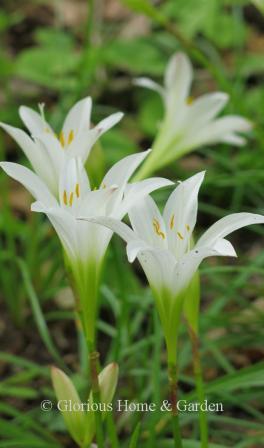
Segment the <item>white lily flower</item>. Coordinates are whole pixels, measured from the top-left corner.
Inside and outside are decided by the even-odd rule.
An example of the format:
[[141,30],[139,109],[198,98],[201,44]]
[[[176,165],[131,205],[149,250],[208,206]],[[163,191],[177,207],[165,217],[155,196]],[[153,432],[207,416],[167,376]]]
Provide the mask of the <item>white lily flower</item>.
[[0,165],[9,176],[23,184],[30,192],[37,201],[30,206],[32,211],[45,213],[48,217],[56,231],[62,243],[66,256],[66,262],[72,277],[75,291],[80,302],[79,307],[85,331],[91,342],[94,342],[94,329],[97,306],[97,293],[103,259],[113,232],[108,229],[96,224],[77,220],[77,216],[84,215],[89,217],[96,216],[108,216],[121,220],[128,211],[138,200],[156,189],[173,184],[169,180],[161,178],[154,178],[128,185],[128,180],[150,151],[140,153],[130,155],[116,163],[108,172],[97,190],[91,191],[88,177],[80,158],[74,158],[66,160],[60,176],[59,189],[59,200],[55,198],[42,180],[34,172],[23,166],[12,162],[1,162]]
[[216,118],[228,101],[228,96],[226,93],[218,92],[206,94],[196,99],[192,99],[190,95],[190,90],[193,77],[193,71],[191,63],[188,57],[184,54],[180,52],[172,56],[165,71],[164,83],[164,87],[147,78],[138,78],[134,84],[157,91],[161,95],[164,102],[165,110],[165,114],[164,119],[160,126],[159,132],[153,147],[153,151],[151,155],[142,167],[138,174],[137,178],[143,178],[151,172],[166,165],[185,154],[203,145],[214,144],[222,142],[234,145],[243,145],[246,141],[239,133],[248,132],[252,127],[251,123],[247,120],[239,116],[234,115],[230,115],[220,118]]
[[22,130],[0,122],[0,125],[19,145],[30,162],[34,171],[48,186],[53,194],[58,195],[58,181],[61,169],[64,164],[66,159],[79,156],[84,164],[90,153],[92,147],[100,136],[120,121],[123,116],[120,112],[114,114],[103,120],[92,129],[90,120],[91,116],[92,102],[91,98],[87,97],[77,102],[69,111],[65,119],[61,132],[57,135],[46,121],[44,113],[44,104],[39,105],[40,113],[38,113],[32,109],[24,106],[19,107],[19,113],[22,120],[30,133],[30,136]]
[[147,196],[139,201],[129,212],[129,216],[132,228],[125,224],[112,218],[104,217],[90,219],[91,222],[102,224],[118,234],[126,241],[128,258],[131,263],[137,258],[142,266],[154,295],[166,338],[169,357],[172,364],[175,353],[175,346],[177,338],[177,328],[182,308],[184,293],[203,259],[210,256],[237,256],[232,244],[224,238],[232,232],[246,225],[264,223],[264,216],[248,213],[242,213],[232,214],[219,220],[204,233],[192,249],[192,234],[196,223],[198,203],[198,193],[205,173],[201,172],[180,183],[169,197],[162,215],[151,197]]

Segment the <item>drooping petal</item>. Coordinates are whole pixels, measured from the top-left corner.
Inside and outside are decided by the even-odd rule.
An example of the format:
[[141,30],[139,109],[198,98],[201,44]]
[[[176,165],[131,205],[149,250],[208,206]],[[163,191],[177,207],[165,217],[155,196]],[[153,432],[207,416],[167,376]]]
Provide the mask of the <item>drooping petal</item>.
[[174,286],[173,288],[175,297],[180,293],[186,288],[193,277],[201,262],[206,258],[210,256],[236,256],[234,250],[231,250],[231,245],[228,245],[226,241],[218,241],[214,246],[208,247],[203,246],[201,247],[196,246],[193,250],[190,251],[181,258],[176,265],[174,270],[173,277]]
[[238,116],[230,116],[232,115],[224,117],[215,120],[209,123],[205,126],[195,133],[191,133],[185,136],[185,138],[181,144],[185,147],[192,147],[199,146],[203,144],[214,144],[220,142],[231,142],[236,145],[244,144],[245,140],[235,133],[242,133],[250,131],[252,127],[252,125],[250,121]]
[[16,142],[21,148],[31,164],[34,170],[50,187],[53,192],[54,188],[54,174],[53,169],[49,155],[45,149],[36,143],[23,131],[17,128],[8,125],[0,122],[0,125]]
[[196,245],[197,248],[204,247],[211,247],[220,239],[224,238],[228,235],[237,230],[243,227],[254,224],[264,224],[264,216],[258,214],[246,213],[236,213],[227,216],[219,220],[215,223],[201,236]]
[[46,121],[43,116],[34,110],[26,106],[20,106],[19,110],[19,114],[21,119],[31,134],[32,135],[36,135],[40,134],[44,132],[48,132],[53,133],[53,131],[49,124]]
[[174,55],[170,60],[167,67],[165,74],[165,80],[166,102],[168,109],[169,114],[175,115],[176,111],[184,103],[187,98],[189,94],[193,76],[193,72],[191,63],[188,57],[183,53],[179,52]]
[[132,183],[127,185],[124,191],[124,197],[119,207],[115,211],[115,216],[122,219],[129,210],[142,198],[154,191],[160,188],[173,185],[173,182],[164,178],[155,177],[147,179],[141,181]]
[[167,230],[168,240],[168,245],[178,260],[184,254],[190,243],[190,239],[197,219],[198,197],[199,190],[204,178],[205,172],[200,172],[191,177],[177,186],[170,196],[165,206],[163,215]]
[[164,98],[165,96],[165,89],[160,85],[152,80],[148,78],[142,77],[138,78],[136,78],[133,83],[135,85],[140,87],[144,87],[157,92]]
[[31,193],[33,197],[47,206],[56,206],[57,202],[54,196],[50,192],[45,184],[34,172],[27,168],[19,164],[11,162],[0,162],[0,167],[11,177],[19,182]]
[[139,201],[135,206],[130,209],[128,214],[133,229],[138,236],[140,238],[147,242],[151,247],[163,249],[168,247],[167,239],[166,228],[163,218],[156,204],[150,196],[146,196]]
[[92,101],[91,97],[87,97],[77,102],[72,108],[71,108],[66,117],[64,122],[62,131],[67,138],[73,131],[73,135],[77,135],[80,131],[84,131],[90,129],[90,122],[92,105]]
[[233,257],[237,257],[236,251],[235,250],[232,244],[227,240],[223,238],[218,240],[217,240],[213,247],[213,249],[217,251],[219,255],[224,256]]

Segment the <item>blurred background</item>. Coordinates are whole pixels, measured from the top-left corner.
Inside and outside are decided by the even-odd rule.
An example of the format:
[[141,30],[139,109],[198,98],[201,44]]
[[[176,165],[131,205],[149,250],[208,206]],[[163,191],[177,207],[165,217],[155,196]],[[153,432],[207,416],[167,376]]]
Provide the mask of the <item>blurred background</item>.
[[[0,0],[0,121],[22,128],[17,109],[22,104],[36,108],[39,103],[45,102],[47,119],[59,131],[65,114],[75,101],[90,94],[94,102],[92,118],[94,123],[118,110],[125,112],[125,117],[120,124],[103,136],[88,161],[88,171],[95,184],[101,178],[105,168],[126,155],[150,147],[164,111],[161,101],[157,94],[133,86],[133,78],[146,75],[161,83],[168,59],[177,50],[199,49],[213,68],[211,72],[194,56],[195,76],[192,93],[194,97],[210,91],[226,91],[231,97],[224,113],[240,114],[254,121],[254,127],[246,146],[239,148],[223,145],[202,148],[165,168],[160,174],[173,179],[183,179],[200,170],[207,169],[206,181],[201,189],[198,234],[217,219],[231,212],[247,211],[264,213],[264,19],[261,1],[233,0],[173,0],[149,2],[145,0],[33,0]],[[82,341],[75,327],[72,297],[67,285],[59,243],[47,220],[41,215],[30,213],[30,196],[25,189],[0,172],[0,372],[2,380],[0,384],[0,447],[72,447],[59,414],[40,412],[39,403],[44,398],[54,398],[50,383],[48,364],[55,364],[74,372],[76,382],[82,389],[82,379],[88,369]],[[263,228],[252,227],[238,232],[230,238],[238,249],[238,260],[209,260],[201,268],[202,291],[201,346],[208,399],[224,402],[224,415],[209,414],[211,447],[264,447],[264,386],[263,340],[264,334],[264,248]],[[127,265],[123,243],[115,237],[107,258],[104,282],[101,292],[102,310],[99,323],[99,341],[103,362],[115,360],[120,363],[121,373],[117,398],[144,401],[158,401],[166,396],[165,354],[159,323],[154,311],[151,296],[139,267]],[[168,422],[163,413],[153,415],[117,415],[121,447],[128,447],[128,440],[139,419],[143,419],[140,447],[170,447]],[[190,347],[183,325],[180,355],[181,370],[180,381],[182,397],[194,398]],[[0,159],[27,163],[19,147],[0,130]],[[185,447],[198,447],[197,415],[187,414],[182,416],[183,432],[188,442]],[[156,196],[162,205],[169,191],[161,191]],[[157,426],[157,435],[150,431],[154,421]]]

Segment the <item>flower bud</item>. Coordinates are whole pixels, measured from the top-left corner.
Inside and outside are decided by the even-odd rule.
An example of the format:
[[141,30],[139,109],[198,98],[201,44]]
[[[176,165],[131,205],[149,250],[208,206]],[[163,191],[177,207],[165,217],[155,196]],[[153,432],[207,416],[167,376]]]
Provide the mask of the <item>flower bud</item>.
[[113,398],[116,389],[118,378],[119,369],[117,364],[115,363],[111,363],[104,368],[99,375],[99,384],[100,390],[101,402],[107,404],[111,402]]
[[86,421],[84,413],[82,411],[82,406],[81,401],[75,387],[69,377],[62,371],[55,367],[51,367],[51,374],[52,382],[56,397],[58,401],[58,408],[62,414],[66,425],[69,432],[75,441],[80,445],[84,437],[85,431]]

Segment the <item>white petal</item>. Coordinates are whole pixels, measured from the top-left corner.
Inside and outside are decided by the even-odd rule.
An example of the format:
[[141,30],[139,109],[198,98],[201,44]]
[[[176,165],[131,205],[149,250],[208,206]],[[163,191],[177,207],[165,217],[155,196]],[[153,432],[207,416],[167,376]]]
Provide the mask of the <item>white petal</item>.
[[169,113],[173,114],[185,101],[188,96],[192,81],[193,76],[193,72],[191,63],[188,57],[183,53],[178,52],[170,60],[167,67],[165,74],[165,82],[166,100]]
[[117,112],[104,119],[100,122],[97,124],[95,128],[99,130],[101,135],[110,129],[114,126],[123,118],[124,114],[121,112]]
[[65,149],[66,152],[69,157],[80,157],[85,164],[92,148],[101,135],[99,128],[94,128],[90,130],[83,130],[78,133],[71,142]]
[[173,182],[164,178],[155,177],[147,179],[142,181],[136,182],[129,184],[128,183],[124,192],[124,197],[121,204],[115,212],[115,216],[118,216],[119,219],[122,219],[124,215],[128,212],[130,208],[134,206],[140,199],[154,191],[160,188],[173,185]]
[[90,192],[90,186],[88,176],[83,164],[82,163],[80,158],[66,158],[60,172],[59,185],[59,194],[60,204],[62,208],[64,208],[74,215],[77,215],[79,208],[87,193]]
[[23,131],[17,128],[7,125],[1,122],[0,125],[17,143],[19,145],[30,162],[34,170],[50,187],[53,192],[54,190],[54,176],[53,167],[49,156],[45,149],[40,145],[36,143]]
[[46,205],[39,201],[32,204],[31,209],[34,212],[45,213],[49,219],[55,230],[70,260],[75,260],[79,258],[78,236],[77,227],[77,223],[72,215],[65,210],[58,206],[50,207]]
[[98,217],[88,218],[84,216],[81,216],[77,219],[87,221],[93,223],[99,224],[108,228],[117,234],[124,240],[128,243],[131,240],[137,239],[136,235],[129,226],[120,221],[113,218],[105,217]]
[[109,202],[116,188],[106,188],[101,190],[91,191],[87,193],[82,201],[78,210],[78,215],[83,217],[87,217],[104,216],[106,212],[108,202]]
[[54,134],[50,133],[43,133],[34,136],[34,140],[41,150],[42,153],[46,153],[49,158],[52,169],[53,174],[56,178],[57,188],[58,190],[58,184],[59,174],[63,166],[64,161],[65,157],[65,152],[61,145],[59,141]]
[[47,206],[56,206],[57,202],[55,198],[51,193],[43,181],[33,172],[27,168],[19,164],[14,163],[10,162],[0,162],[0,167],[11,177],[19,182],[32,194],[34,198],[42,202]]
[[148,78],[142,77],[134,80],[133,84],[137,86],[144,87],[153,90],[157,92],[164,98],[165,92],[164,88],[157,83],[150,79]]
[[167,230],[168,242],[170,248],[178,259],[185,253],[185,252],[190,242],[190,239],[197,219],[198,197],[199,190],[204,178],[205,173],[204,171],[194,175],[185,181],[180,183],[171,194],[165,206],[163,215]]
[[[193,147],[198,146],[204,144],[214,144],[220,142],[229,142],[237,132],[247,132],[251,130],[252,126],[251,122],[241,117],[237,116],[227,116],[215,120],[205,126],[195,133],[188,135],[182,144],[187,147]],[[239,140],[237,141],[233,140],[233,144],[243,144],[244,140]]]
[[200,247],[196,246],[193,250],[190,251],[179,260],[175,267],[173,275],[174,289],[175,296],[176,296],[187,287],[189,283],[193,277],[199,266],[202,261],[206,258],[210,256],[236,256],[235,252],[231,249],[231,245],[228,245],[226,241],[218,241],[214,247]]
[[22,120],[29,131],[32,135],[35,135],[40,134],[44,132],[53,132],[50,126],[43,118],[39,113],[34,110],[30,108],[25,106],[21,106],[19,109],[19,114]]
[[63,125],[63,132],[66,137],[72,130],[76,136],[80,131],[91,129],[90,128],[90,122],[92,105],[92,101],[91,97],[86,97],[75,104],[70,110],[67,115]]
[[133,229],[138,236],[138,238],[143,240],[147,242],[150,246],[154,248],[158,248],[162,249],[167,247],[167,241],[166,228],[163,219],[157,206],[153,199],[149,196],[147,196],[142,199],[138,201],[137,205],[136,205],[129,210],[129,218]]
[[188,107],[188,111],[184,125],[188,128],[188,132],[193,132],[216,117],[217,114],[223,109],[227,102],[229,97],[227,94],[220,92],[216,92],[203,95],[197,99]]
[[[152,289],[157,292],[161,292],[164,288],[170,291],[172,290],[173,280],[173,274],[176,261],[172,254],[167,250],[152,249],[151,247],[147,248],[142,247],[142,251],[138,246],[137,255],[138,259],[145,273],[149,283]],[[126,248],[131,251],[131,247],[134,243],[134,254],[136,250],[136,243],[130,242],[130,247]],[[167,308],[167,314],[169,311]]]
[[146,157],[150,153],[150,149],[146,151],[130,155],[122,159],[115,164],[107,173],[102,181],[102,185],[109,187],[109,186],[116,185],[120,188],[124,188],[124,187],[131,176],[140,164]]
[[106,251],[108,245],[112,236],[113,232],[107,228],[100,225],[82,220],[77,220],[77,235],[78,239],[79,249],[80,258],[84,261],[90,259],[94,262],[101,263]]
[[231,133],[224,136],[221,140],[221,142],[230,144],[236,146],[242,146],[246,144],[247,139],[238,135],[234,134]]
[[219,255],[223,256],[236,257],[237,257],[236,251],[235,250],[233,246],[228,240],[224,239],[221,239],[217,240],[213,247],[213,249],[217,251]]
[[248,225],[264,223],[264,216],[256,214],[248,213],[236,213],[227,216],[221,219],[212,225],[201,237],[198,241],[196,247],[211,246],[211,247],[216,243],[218,239],[224,238],[231,233],[239,229]]

